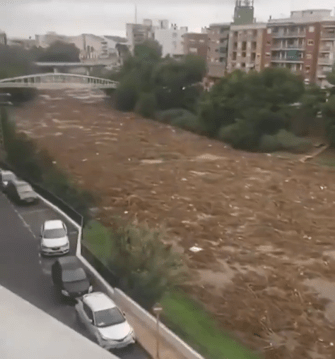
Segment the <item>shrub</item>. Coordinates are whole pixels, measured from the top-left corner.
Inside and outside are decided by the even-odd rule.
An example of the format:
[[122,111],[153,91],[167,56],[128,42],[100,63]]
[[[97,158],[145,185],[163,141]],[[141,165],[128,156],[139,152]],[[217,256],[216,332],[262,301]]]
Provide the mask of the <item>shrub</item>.
[[312,142],[306,139],[302,138],[296,136],[292,133],[282,129],[277,133],[276,137],[280,144],[282,148],[283,149],[290,152],[297,153],[303,153],[309,150],[313,147]]
[[245,150],[249,150],[253,151],[257,149],[260,139],[260,135],[251,124],[245,121],[238,120],[237,122],[231,125],[224,127],[220,129],[218,137],[220,140],[229,144],[234,148]]
[[263,135],[260,140],[259,146],[258,148],[260,152],[270,153],[273,152],[278,151],[282,149],[281,143],[279,141],[276,135]]
[[140,95],[135,108],[135,112],[136,112],[142,116],[148,118],[153,118],[157,108],[157,104],[155,96],[153,93],[142,93]]
[[175,119],[182,116],[186,113],[188,113],[188,111],[183,109],[177,109],[179,108],[175,109],[172,109],[161,111],[156,114],[156,120],[157,120],[164,123],[170,123]]
[[[126,224],[119,221],[115,221],[115,225],[113,230],[104,230],[94,223],[89,230],[90,222],[84,231],[84,240],[87,245],[108,267],[120,280],[120,288],[146,309],[151,309],[154,303],[158,301],[166,291],[182,281],[184,277],[182,274],[185,273],[181,257],[170,248],[163,244],[164,235],[159,230],[152,230],[143,225],[136,226],[132,224]],[[93,230],[99,232],[104,239],[88,234]]]
[[202,133],[202,127],[198,118],[193,114],[189,112],[190,113],[184,113],[183,115],[172,120],[171,124],[174,126],[179,127],[183,129],[198,133]]
[[136,78],[130,74],[120,83],[116,91],[115,92],[115,100],[117,109],[123,111],[130,111],[134,110],[139,95],[138,88],[136,82]]

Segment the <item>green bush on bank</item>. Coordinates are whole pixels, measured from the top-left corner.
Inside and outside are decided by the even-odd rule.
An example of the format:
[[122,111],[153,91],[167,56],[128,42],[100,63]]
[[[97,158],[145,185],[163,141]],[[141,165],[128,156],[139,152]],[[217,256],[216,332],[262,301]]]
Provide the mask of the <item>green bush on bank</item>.
[[155,113],[157,109],[157,102],[154,94],[152,93],[141,93],[135,107],[135,112],[146,118],[154,118]]
[[159,300],[167,290],[172,288],[183,280],[185,272],[181,257],[170,248],[163,244],[164,235],[160,231],[150,229],[146,226],[142,225],[137,226],[115,220],[114,228],[110,230],[104,229],[102,225],[95,222],[89,222],[84,229],[83,236],[83,244],[107,266],[120,280],[120,288],[142,306],[147,309],[151,309],[155,302]]

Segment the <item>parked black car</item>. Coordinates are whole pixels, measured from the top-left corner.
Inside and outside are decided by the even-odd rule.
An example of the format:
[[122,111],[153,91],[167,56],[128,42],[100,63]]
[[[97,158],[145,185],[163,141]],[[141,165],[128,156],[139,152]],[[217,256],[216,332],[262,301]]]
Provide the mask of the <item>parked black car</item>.
[[66,256],[56,260],[52,267],[52,279],[55,286],[58,291],[65,297],[73,299],[80,297],[92,291],[93,289],[85,271],[82,267],[81,263],[77,257],[73,256]]
[[0,186],[2,191],[5,192],[8,184],[10,180],[16,180],[16,177],[14,173],[10,171],[2,170],[0,172]]
[[32,188],[30,184],[24,181],[15,179],[16,180],[10,180],[6,188],[6,193],[8,197],[15,201],[19,203],[35,203],[39,201],[38,197],[36,193]]

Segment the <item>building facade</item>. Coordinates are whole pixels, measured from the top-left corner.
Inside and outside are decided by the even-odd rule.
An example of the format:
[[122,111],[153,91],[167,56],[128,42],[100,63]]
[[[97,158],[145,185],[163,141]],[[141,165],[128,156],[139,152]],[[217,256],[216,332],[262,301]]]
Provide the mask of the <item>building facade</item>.
[[153,37],[162,47],[162,56],[164,57],[168,55],[176,58],[184,56],[184,41],[183,36],[187,33],[188,29],[187,27],[182,27],[178,28],[176,24],[171,24],[171,26],[166,28],[165,26],[169,24],[164,21],[164,27],[153,27]]
[[266,34],[266,23],[252,23],[254,24],[242,25],[232,25],[230,29],[228,51],[227,71],[231,72],[237,69],[247,72],[251,70],[261,71],[264,67],[264,54],[263,50],[264,46],[264,41]]
[[130,23],[126,24],[126,36],[130,51],[133,53],[134,49],[136,45],[141,44],[145,41],[153,38],[152,20],[145,20],[144,19],[143,24],[138,24]]
[[330,86],[326,78],[328,73],[331,72],[335,62],[335,17],[334,19],[324,20],[321,24],[320,34],[319,51],[318,56],[317,71],[316,75],[317,79],[317,83],[323,87]]
[[208,39],[208,34],[206,33],[187,33],[183,35],[183,45],[184,53],[185,55],[192,54],[202,57],[205,61],[207,61]]
[[208,68],[208,77],[214,79],[219,78],[224,76],[226,71],[228,54],[228,46],[229,38],[230,24],[224,23],[222,24],[212,24],[207,28],[208,42],[207,60]]
[[269,20],[266,33],[264,47],[264,57],[265,67],[284,67],[289,69],[293,72],[302,74],[306,83],[317,82],[317,68],[322,66],[319,61],[319,57],[323,57],[319,53],[319,48],[324,46],[325,41],[320,41],[321,29],[323,29],[323,34],[326,34],[326,30],[321,25],[328,20],[332,22],[331,10],[305,10],[301,11],[292,11],[289,19]]

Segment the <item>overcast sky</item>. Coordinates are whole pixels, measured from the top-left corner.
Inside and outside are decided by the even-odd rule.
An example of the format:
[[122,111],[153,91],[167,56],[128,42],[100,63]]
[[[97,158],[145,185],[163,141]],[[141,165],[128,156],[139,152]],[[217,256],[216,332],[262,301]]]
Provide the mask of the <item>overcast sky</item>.
[[[188,26],[190,31],[200,31],[202,27],[214,22],[230,22],[232,19],[235,0],[0,0],[0,29],[4,30],[11,37],[23,37],[27,38],[36,34],[43,34],[50,30],[61,34],[70,35],[77,35],[83,33],[93,33],[99,35],[125,35],[125,23],[135,21],[135,3],[137,4],[138,22],[142,22],[143,18],[149,18],[154,20],[165,19],[180,26]],[[335,0],[255,0],[255,16],[258,21],[267,21],[270,15],[274,18],[287,17],[292,10],[324,8],[325,9],[335,9]]]

